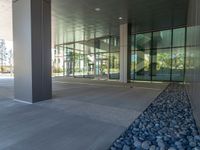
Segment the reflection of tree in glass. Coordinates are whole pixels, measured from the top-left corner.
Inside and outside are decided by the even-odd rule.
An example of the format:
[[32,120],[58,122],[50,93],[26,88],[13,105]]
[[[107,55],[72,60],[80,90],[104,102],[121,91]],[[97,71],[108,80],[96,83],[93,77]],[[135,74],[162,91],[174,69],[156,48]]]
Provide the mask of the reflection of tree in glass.
[[157,55],[157,70],[160,70],[168,68],[169,70],[171,67],[170,54],[168,53],[160,53],[158,54]]
[[149,70],[150,58],[149,60],[150,56],[149,54],[145,54],[144,61],[144,71],[149,71]]
[[174,53],[172,57],[173,64],[172,69],[183,69],[184,67],[184,52],[182,51],[174,51]]

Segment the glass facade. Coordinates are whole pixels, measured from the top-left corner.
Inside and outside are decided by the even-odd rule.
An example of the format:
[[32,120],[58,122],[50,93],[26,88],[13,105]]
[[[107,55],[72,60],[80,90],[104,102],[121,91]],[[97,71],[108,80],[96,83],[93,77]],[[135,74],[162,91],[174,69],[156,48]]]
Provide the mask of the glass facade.
[[[91,78],[95,78],[100,80],[113,79],[119,79],[119,65],[120,67],[119,60],[119,37],[115,37],[110,36],[102,38],[101,38],[84,41],[65,44],[57,45],[55,49],[54,59],[53,68],[58,68],[53,70],[55,75],[59,75],[58,74],[70,77]],[[63,60],[63,63],[59,63],[58,60]]]
[[[192,34],[184,27],[182,28],[170,29],[166,30],[144,33],[137,34],[131,35],[131,52],[130,73],[131,80],[154,81],[184,81],[185,64],[186,52],[186,44],[192,46],[192,42],[186,41],[188,34]],[[120,77],[120,41],[119,36],[107,36],[109,37],[98,38],[77,42],[72,42],[65,44],[58,45],[55,47],[53,68],[54,74],[58,76],[58,74],[70,77],[93,78],[101,80],[114,79],[118,80]]]
[[131,66],[131,80],[158,81],[184,81],[185,60],[186,28],[179,28],[177,29],[172,29],[146,33],[140,34],[132,35],[132,39],[135,39],[132,47]]
[[186,51],[186,63],[185,67],[187,71],[186,76],[186,82],[194,82],[192,83],[196,84],[199,76],[197,74],[200,69],[199,65],[200,63],[200,57],[199,59],[200,53],[200,26],[191,26],[187,28],[187,34]]
[[152,59],[152,63],[151,61],[152,65],[151,67],[152,73],[151,71],[152,75],[152,80],[160,81],[165,80],[163,81],[168,81],[170,80],[171,68],[171,49],[155,49],[154,51],[153,49]]

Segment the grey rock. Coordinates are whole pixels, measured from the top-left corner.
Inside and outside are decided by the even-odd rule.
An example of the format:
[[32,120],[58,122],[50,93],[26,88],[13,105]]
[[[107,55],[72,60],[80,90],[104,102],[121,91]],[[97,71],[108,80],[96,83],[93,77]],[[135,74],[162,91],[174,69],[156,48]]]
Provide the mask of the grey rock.
[[190,141],[189,143],[190,147],[194,148],[195,146],[196,148],[196,142],[194,141]]
[[177,149],[180,150],[184,150],[186,149],[182,146],[177,146]]
[[[133,123],[122,136],[121,135],[118,141],[113,143],[114,148],[123,150],[123,145],[127,145],[131,149],[142,150],[140,149],[161,150],[165,150],[163,149],[172,150],[178,149],[181,150],[200,150],[200,136],[196,126],[195,121],[193,117],[193,114],[186,91],[183,85],[175,84],[169,84],[171,85],[165,89],[153,102]],[[128,148],[125,146],[126,150]]]
[[150,150],[156,150],[156,146],[155,145],[151,145],[149,149]]
[[197,141],[200,141],[200,135],[196,135],[195,137],[194,135],[194,139]]
[[135,136],[132,137],[134,141],[138,141],[138,138]]
[[114,146],[117,148],[122,148],[122,145],[118,143],[114,143]]
[[130,150],[130,147],[128,145],[124,145],[122,150]]
[[187,136],[188,141],[192,141],[193,139],[193,137],[191,136]]
[[175,147],[171,147],[167,150],[176,150],[176,148]]
[[151,142],[149,141],[144,141],[141,146],[143,149],[148,150],[150,146]]
[[162,136],[156,136],[157,141],[158,140],[162,140]]
[[165,140],[163,141],[169,141],[171,139],[167,136],[166,135],[163,139]]
[[176,143],[175,141],[175,145],[178,147],[182,146],[182,143],[179,141],[177,141]]
[[163,141],[159,141],[158,143],[157,141],[158,146],[161,148],[165,148],[165,143]]
[[111,147],[110,150],[116,150],[116,148],[115,147]]
[[131,138],[130,137],[124,140],[124,142],[128,145],[132,144],[131,143],[131,139],[130,141]]
[[138,132],[139,130],[139,128],[133,128],[133,131],[131,132]]
[[134,145],[136,148],[140,148],[142,143],[140,141],[136,141],[135,140]]

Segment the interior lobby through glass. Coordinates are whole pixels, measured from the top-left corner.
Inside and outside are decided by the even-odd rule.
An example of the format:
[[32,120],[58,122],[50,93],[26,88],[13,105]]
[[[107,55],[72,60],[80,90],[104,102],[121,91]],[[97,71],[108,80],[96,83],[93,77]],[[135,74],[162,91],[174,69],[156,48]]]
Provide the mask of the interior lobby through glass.
[[[187,45],[187,37],[190,32],[186,27],[180,27],[182,28],[167,29],[159,31],[155,31],[151,32],[134,34],[131,35],[131,47],[130,72],[130,76],[131,80],[150,81],[184,81],[185,75],[186,59],[186,54],[189,49],[189,45]],[[74,42],[59,44],[56,45],[52,55],[53,57],[53,76],[64,76],[82,78],[92,78],[100,80],[119,80],[120,70],[120,40],[118,35],[114,36],[109,36],[98,38],[93,38],[89,40],[83,40],[78,42]]]

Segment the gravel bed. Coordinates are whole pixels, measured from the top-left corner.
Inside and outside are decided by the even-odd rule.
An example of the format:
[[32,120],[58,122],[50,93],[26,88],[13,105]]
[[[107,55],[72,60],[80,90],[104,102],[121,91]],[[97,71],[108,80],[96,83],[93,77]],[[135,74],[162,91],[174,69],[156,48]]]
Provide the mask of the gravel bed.
[[200,150],[200,136],[193,116],[191,107],[184,85],[175,83],[168,86],[150,105],[128,128],[118,139],[116,139],[110,147],[109,150],[160,150]]

